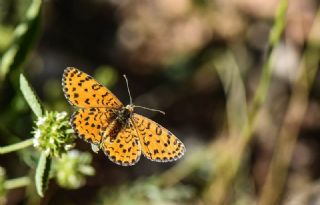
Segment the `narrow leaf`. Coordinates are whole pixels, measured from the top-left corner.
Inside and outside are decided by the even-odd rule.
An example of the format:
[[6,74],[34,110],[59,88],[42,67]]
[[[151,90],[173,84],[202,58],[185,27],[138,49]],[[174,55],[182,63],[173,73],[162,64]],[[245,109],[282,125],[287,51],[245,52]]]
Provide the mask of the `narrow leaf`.
[[227,103],[226,101],[227,109],[228,123],[230,132],[233,136],[237,136],[241,131],[246,124],[248,119],[247,112],[246,94],[243,81],[240,73],[240,69],[237,64],[235,59],[231,51],[227,50],[216,55],[214,59],[215,59],[213,63],[221,80],[223,86],[227,97]]
[[51,167],[51,157],[46,154],[43,152],[42,152],[36,169],[35,178],[36,189],[38,194],[42,197],[43,197],[48,185],[49,179],[49,175]]
[[14,40],[12,44],[8,48],[0,59],[0,82],[5,78],[9,71],[18,68],[23,63],[27,56],[34,43],[38,33],[40,25],[40,16],[41,6],[42,0],[33,0],[26,12],[26,16],[24,21],[19,24],[16,28],[14,32]]
[[41,117],[43,115],[43,111],[38,99],[32,88],[30,86],[27,80],[22,73],[20,76],[20,90],[21,90],[23,95],[30,107],[37,117]]

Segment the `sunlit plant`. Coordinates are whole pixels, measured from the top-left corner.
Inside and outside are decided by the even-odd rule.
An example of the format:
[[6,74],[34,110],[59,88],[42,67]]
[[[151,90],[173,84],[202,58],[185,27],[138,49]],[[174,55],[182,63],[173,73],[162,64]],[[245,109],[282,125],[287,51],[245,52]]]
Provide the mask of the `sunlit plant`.
[[73,148],[75,144],[74,145],[75,136],[72,129],[70,129],[68,118],[66,112],[58,112],[52,111],[54,112],[46,112],[43,117],[38,117],[33,133],[34,134],[33,145],[35,147],[42,151],[44,151],[46,155],[49,155],[53,157],[59,157],[67,151]]
[[[14,144],[0,148],[0,154],[4,154],[16,151],[32,146],[38,150],[40,156],[37,165],[34,179],[37,192],[41,197],[43,197],[50,178],[55,178],[60,186],[70,189],[75,189],[84,185],[86,180],[85,177],[93,175],[95,172],[94,168],[90,165],[91,161],[91,155],[88,153],[82,153],[76,150],[70,150],[74,147],[76,137],[69,123],[69,118],[66,112],[49,111],[44,109],[25,77],[21,73],[20,78],[20,88],[23,95],[31,109],[37,117],[34,123],[35,125],[32,132],[33,138]],[[29,177],[25,177],[9,180],[6,179],[5,170],[1,168],[0,171],[0,201],[8,189],[26,186],[32,181]]]

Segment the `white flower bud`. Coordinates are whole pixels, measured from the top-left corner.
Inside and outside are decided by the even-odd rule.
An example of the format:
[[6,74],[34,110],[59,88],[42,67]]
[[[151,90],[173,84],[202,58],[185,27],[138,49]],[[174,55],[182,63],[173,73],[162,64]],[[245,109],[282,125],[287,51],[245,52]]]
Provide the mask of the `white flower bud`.
[[59,112],[61,113],[57,113],[56,117],[58,121],[59,119],[59,121],[63,119],[67,116],[67,113],[65,112]]
[[41,131],[38,129],[37,129],[34,134],[34,138],[37,139],[39,139],[41,135]]
[[68,144],[64,146],[64,149],[67,151],[73,148],[74,146],[75,145]]
[[37,126],[43,125],[45,122],[47,118],[45,117],[39,117],[37,122],[36,123]]
[[40,144],[38,139],[36,138],[34,138],[33,141],[33,146],[35,147],[39,147]]

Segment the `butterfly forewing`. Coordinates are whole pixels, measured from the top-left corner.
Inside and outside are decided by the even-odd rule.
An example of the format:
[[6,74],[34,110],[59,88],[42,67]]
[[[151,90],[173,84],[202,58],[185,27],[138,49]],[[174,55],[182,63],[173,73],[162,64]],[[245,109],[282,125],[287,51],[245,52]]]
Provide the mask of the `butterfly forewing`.
[[185,147],[181,141],[169,131],[160,125],[153,121],[149,119],[138,114],[134,113],[132,116],[135,128],[136,128],[141,145],[142,151],[147,158],[154,161],[165,162],[173,161],[178,159],[183,155],[185,151]]
[[63,89],[66,97],[71,104],[81,108],[104,107],[115,108],[119,108],[124,105],[119,101],[117,97],[112,94],[107,88],[103,86],[87,74],[77,69],[72,67],[67,67],[64,72],[62,81]]
[[138,114],[132,113],[134,106],[130,105],[124,107],[122,103],[110,91],[95,80],[90,76],[74,68],[70,67],[65,69],[62,81],[64,94],[71,104],[79,108],[72,116],[70,122],[76,134],[86,141],[91,143],[102,149],[112,162],[124,166],[133,165],[140,160],[141,151],[149,159],[154,161],[163,162],[173,161],[178,159],[185,153],[185,147],[181,141],[169,131],[153,121]]
[[[139,161],[141,153],[141,148],[139,140],[137,131],[134,129],[133,125],[128,123],[125,127],[124,127],[115,135],[107,133],[102,134],[106,136],[106,138],[103,143],[103,150],[110,160],[117,164],[124,166],[129,166],[133,165]],[[111,126],[121,126],[121,125],[113,123]],[[111,129],[107,129],[106,132],[108,132],[108,130],[112,130],[112,127]]]
[[92,143],[96,144],[100,144],[102,139],[101,133],[100,132],[102,127],[106,126],[106,124],[110,123],[114,118],[115,117],[112,111],[112,110],[105,108],[92,108],[88,109],[80,109],[75,112],[72,116],[70,121],[73,128],[77,135],[79,136],[86,141]]

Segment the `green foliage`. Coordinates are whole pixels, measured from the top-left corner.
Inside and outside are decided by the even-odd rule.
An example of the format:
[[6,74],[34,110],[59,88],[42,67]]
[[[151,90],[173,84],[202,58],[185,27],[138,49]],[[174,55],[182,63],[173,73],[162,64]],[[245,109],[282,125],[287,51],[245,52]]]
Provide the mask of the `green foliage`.
[[30,139],[17,143],[3,147],[0,147],[0,154],[4,154],[20,150],[21,149],[31,146],[33,144],[33,140],[31,139]]
[[67,151],[74,147],[75,136],[70,126],[68,118],[66,112],[49,112],[47,111],[43,117],[38,117],[33,133],[34,135],[34,146],[52,157],[59,157]]
[[6,174],[4,168],[0,167],[0,205],[1,203],[1,199],[5,196],[6,192],[5,183],[6,178]]
[[192,187],[184,185],[178,185],[170,187],[160,187],[156,180],[150,178],[137,181],[135,183],[122,186],[115,190],[111,191],[106,190],[101,193],[102,202],[96,203],[99,204],[135,205],[160,204],[173,204],[171,205],[185,204],[189,201],[194,197],[194,191]]
[[14,32],[14,40],[12,44],[3,55],[0,60],[0,82],[5,78],[9,71],[19,68],[20,65],[22,65],[34,42],[37,37],[38,29],[39,31],[41,9],[42,1],[40,0],[33,0],[26,12],[26,16],[24,21],[17,26]]
[[109,87],[113,86],[115,84],[118,77],[118,73],[117,72],[114,68],[107,65],[102,65],[104,66],[100,66],[95,70],[94,77],[97,81],[106,86]]
[[12,41],[13,36],[12,35],[13,29],[11,28],[5,27],[1,25],[0,26],[0,51],[2,51],[6,49],[10,44]]
[[238,135],[242,128],[246,125],[247,121],[247,104],[246,100],[244,83],[243,83],[239,68],[236,62],[232,53],[228,50],[222,51],[215,55],[213,65],[215,67],[223,85],[225,92],[227,96],[227,109],[228,123],[230,135]]
[[286,17],[289,1],[287,0],[281,0],[280,2],[279,0],[278,9],[277,7],[275,22],[270,35],[269,40],[269,45],[272,46],[273,46],[279,42],[279,38],[280,39],[286,24]]
[[[66,152],[74,147],[75,136],[73,130],[70,126],[67,114],[66,112],[44,111],[41,106],[36,95],[24,76],[21,73],[20,78],[20,87],[24,97],[33,111],[37,115],[36,126],[33,132],[34,136],[33,140],[33,145],[41,151],[41,155],[38,162],[36,170],[35,179],[36,189],[38,194],[43,197],[48,185],[50,172],[52,163],[55,162],[55,170],[53,173],[57,180],[58,184],[63,187],[73,189],[78,188],[85,183],[85,176],[89,176],[94,174],[94,169],[90,166],[91,160],[91,155],[86,153],[81,153],[76,151]],[[25,141],[29,142],[30,140]]]
[[[290,22],[285,38],[295,36],[282,41],[295,48],[290,50],[301,56],[287,56],[274,52],[281,44],[286,23],[288,0],[279,0],[274,25],[270,25],[271,12],[259,12],[266,1],[253,1],[249,4],[237,3],[218,4],[204,0],[192,0],[155,4],[151,7],[142,2],[123,5],[117,14],[121,21],[113,17],[113,12],[108,12],[108,21],[104,21],[105,15],[95,14],[119,4],[114,2],[106,5],[102,2],[91,1],[71,3],[46,4],[46,33],[39,46],[33,53],[33,60],[24,73],[32,72],[55,67],[46,78],[46,82],[41,81],[43,98],[47,100],[41,102],[24,75],[20,74],[20,90],[36,118],[32,138],[23,141],[30,133],[30,123],[22,124],[31,117],[16,107],[27,107],[20,95],[14,96],[17,87],[5,84],[0,102],[7,114],[2,116],[0,131],[4,143],[22,140],[18,143],[0,147],[0,154],[6,163],[8,176],[14,176],[22,172],[16,170],[21,160],[25,176],[8,180],[5,170],[0,168],[0,204],[5,204],[5,196],[11,188],[26,187],[27,196],[15,195],[18,204],[40,204],[23,201],[46,196],[49,179],[53,179],[64,189],[78,189],[86,184],[87,176],[98,175],[90,181],[91,187],[82,187],[78,201],[87,204],[130,204],[168,204],[172,205],[185,204],[276,204],[283,195],[291,197],[296,194],[291,185],[305,185],[313,183],[301,167],[311,167],[316,151],[307,149],[308,143],[313,144],[311,135],[298,149],[294,149],[301,129],[312,127],[317,118],[319,107],[313,98],[315,94],[308,98],[319,66],[319,40],[305,43],[303,37],[308,31],[314,11],[307,13],[308,18],[302,19],[308,29],[296,30],[296,24],[301,25],[301,17],[288,13]],[[93,75],[103,85],[114,86],[121,72],[129,74],[129,80],[141,80],[134,89],[139,101],[161,106],[170,114],[160,123],[179,124],[180,128],[170,130],[188,139],[189,151],[185,158],[173,164],[158,164],[150,162],[132,167],[119,167],[97,160],[97,171],[91,166],[92,158],[90,154],[72,150],[75,140],[66,112],[56,112],[66,110],[66,101],[62,98],[60,65],[70,64],[71,60],[74,65],[87,64],[98,66]],[[0,8],[0,20],[12,25],[0,27],[0,82],[0,87],[6,78],[15,79],[30,52],[38,33],[43,0],[16,0],[6,9]],[[272,82],[272,68],[280,68],[274,65],[274,60],[285,64],[291,60],[296,67],[301,62],[300,78],[288,89],[292,82],[276,78],[272,88],[280,88],[281,96],[277,95],[269,88]],[[139,22],[138,31],[133,28],[123,38],[133,39],[142,37],[137,50],[123,50],[119,36],[121,28],[130,23]],[[55,187],[44,202],[62,204],[76,203],[67,197],[69,193],[80,193],[72,190],[62,190]],[[9,161],[16,155],[2,156],[11,152],[18,152],[21,159],[17,165]],[[113,23],[101,30],[99,23],[85,27],[92,19],[96,22]],[[292,178],[286,178],[294,150],[294,157]],[[268,42],[264,42],[264,35],[268,26],[272,26]],[[264,43],[269,43],[264,60],[260,59]],[[90,5],[88,15],[73,15],[83,13],[84,5]],[[138,178],[144,175],[161,171],[152,178]],[[1,11],[19,13],[19,18],[8,15]],[[314,33],[317,39],[320,27],[316,26]],[[277,130],[284,130],[282,134],[275,138]],[[29,164],[25,158],[28,154],[32,155]],[[97,145],[92,145],[93,152],[99,150]],[[35,166],[35,177],[29,177]],[[275,159],[272,164],[268,162],[271,156]],[[6,99],[5,92],[10,93],[10,99]],[[268,95],[276,98],[266,101]],[[149,17],[140,21],[138,16]],[[307,189],[303,193],[311,197]],[[120,92],[119,97],[128,95]],[[32,192],[34,183],[37,191]],[[52,112],[43,106],[50,106]],[[258,197],[255,190],[261,190]],[[100,63],[110,63],[110,67],[105,65]],[[274,177],[264,178],[266,174]],[[302,131],[302,140],[306,132]],[[198,145],[200,150],[193,150]],[[263,189],[262,180],[266,182]],[[289,6],[296,7],[294,2]],[[270,168],[265,170],[267,163]],[[11,125],[16,120],[18,124]],[[319,16],[315,21],[320,22]],[[184,128],[183,123],[189,124]]]
[[[77,188],[83,185],[85,182],[84,176],[94,174],[94,169],[89,164],[91,161],[91,156],[88,154],[83,154],[75,151],[66,153],[67,151],[74,147],[74,142],[75,138],[74,133],[70,126],[66,112],[54,112],[43,111],[43,110],[36,95],[31,87],[25,77],[21,73],[20,78],[20,88],[27,102],[37,117],[36,126],[33,131],[34,137],[32,140],[34,147],[38,148],[41,152],[41,155],[38,162],[36,170],[35,179],[36,189],[38,194],[43,197],[48,185],[52,161],[53,157],[57,157],[56,162],[56,168],[54,173],[60,185],[67,188]],[[23,142],[8,147],[8,148],[12,147],[25,148],[19,145]],[[23,145],[28,143],[29,146],[31,140],[27,140]]]
[[[237,174],[242,164],[241,162],[244,157],[246,153],[246,149],[249,145],[253,137],[254,124],[259,113],[267,96],[269,87],[271,82],[272,72],[272,63],[274,59],[275,47],[280,41],[282,33],[284,29],[285,21],[285,15],[287,11],[288,0],[281,0],[278,5],[277,14],[275,21],[275,23],[272,28],[269,40],[269,47],[267,51],[266,59],[263,65],[262,72],[258,86],[255,92],[254,98],[251,104],[251,108],[248,114],[248,119],[240,131],[241,141],[236,143],[239,145],[230,152],[221,153],[225,155],[221,157],[223,159],[221,163],[217,169],[217,175],[222,177],[210,184],[207,193],[205,201],[209,204],[223,204],[227,198],[231,185],[233,184]],[[213,196],[212,193],[219,193]]]
[[70,189],[75,189],[79,188],[84,185],[86,181],[85,176],[91,176],[95,174],[95,170],[94,169],[90,164],[92,160],[92,157],[90,153],[82,153],[76,150],[72,150],[62,155],[62,157],[56,160],[54,168],[55,174],[54,174],[57,180],[58,184],[62,187]]
[[279,44],[284,29],[288,4],[288,0],[281,0],[278,6],[274,25],[273,25],[269,38],[268,47],[265,63],[264,61],[261,78],[252,103],[252,109],[250,113],[249,114],[249,125],[247,126],[251,126],[258,112],[258,111],[265,100],[269,87],[270,81],[271,83],[272,64],[275,47],[275,46]]
[[32,110],[37,117],[41,117],[43,114],[43,110],[39,101],[36,95],[26,79],[22,73],[20,76],[20,89],[24,97]]
[[49,180],[49,176],[51,167],[52,158],[44,152],[42,152],[40,157],[38,163],[36,170],[35,177],[35,183],[37,192],[42,198],[44,195],[44,193],[47,188]]

